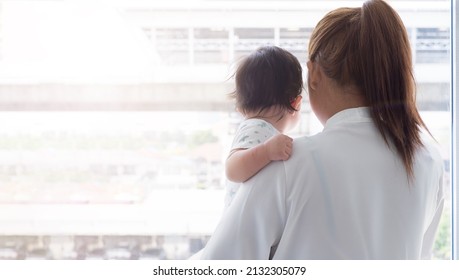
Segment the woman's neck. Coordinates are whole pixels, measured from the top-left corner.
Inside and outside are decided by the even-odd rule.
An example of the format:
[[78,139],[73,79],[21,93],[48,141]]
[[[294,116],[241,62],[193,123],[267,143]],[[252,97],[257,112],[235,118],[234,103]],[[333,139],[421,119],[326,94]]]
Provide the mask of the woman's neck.
[[328,90],[329,90],[328,99],[332,102],[328,102],[328,118],[341,111],[348,109],[368,106],[368,103],[364,95],[357,87],[353,86],[344,86],[346,87],[333,86],[333,83],[329,83],[330,86]]

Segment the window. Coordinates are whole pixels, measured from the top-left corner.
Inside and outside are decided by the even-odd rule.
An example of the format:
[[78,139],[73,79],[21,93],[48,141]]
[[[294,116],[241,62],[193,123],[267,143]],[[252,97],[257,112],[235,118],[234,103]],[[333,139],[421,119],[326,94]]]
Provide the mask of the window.
[[195,57],[194,61],[196,64],[221,63],[228,64],[230,51],[229,46],[229,30],[225,29],[213,28],[195,28],[194,31],[194,57]]
[[458,188],[457,184],[458,164],[457,166],[458,159],[457,148],[458,144],[457,129],[458,118],[457,101],[457,95],[459,91],[457,77],[457,67],[459,60],[457,54],[459,47],[458,41],[459,35],[459,30],[457,27],[457,22],[459,15],[459,7],[456,1],[451,1],[451,24],[452,28],[451,37],[451,44],[452,52],[451,61],[452,87],[451,85],[452,97],[453,123],[454,123],[452,131],[453,135],[452,147],[453,151],[452,172],[453,199],[452,216],[451,220],[452,224],[452,250],[453,259],[457,259],[459,251],[459,244],[458,246],[459,238],[458,228],[459,220],[459,211]]
[[448,63],[450,56],[449,57],[450,40],[450,30],[445,28],[418,28],[413,32],[416,32],[416,60],[420,63]]
[[275,41],[274,34],[274,28],[234,28],[234,41],[235,57],[236,59],[248,54],[260,46],[267,45],[274,45]]
[[189,51],[189,30],[185,28],[176,28],[170,29],[162,28],[158,28],[153,34],[151,39],[156,43],[156,47],[162,64],[188,64],[189,62],[188,49]]
[[[0,230],[0,259],[185,259],[203,247],[222,214],[224,190],[224,161],[240,118],[227,94],[233,90],[234,84],[230,77],[235,61],[262,45],[278,45],[292,52],[305,67],[309,37],[317,20],[340,3],[330,1],[267,1],[264,7],[247,5],[245,1],[206,1],[205,10],[200,3],[191,3],[185,7],[176,1],[121,1],[101,3],[82,1],[0,1],[0,142]],[[451,86],[449,1],[411,1],[407,7],[400,1],[392,1],[408,28],[415,62],[419,106],[423,118],[441,146],[446,169],[445,182],[448,198],[435,247],[435,259],[451,259],[452,216],[451,171],[456,171],[451,151]],[[315,134],[322,129],[304,98],[301,123],[291,136]]]

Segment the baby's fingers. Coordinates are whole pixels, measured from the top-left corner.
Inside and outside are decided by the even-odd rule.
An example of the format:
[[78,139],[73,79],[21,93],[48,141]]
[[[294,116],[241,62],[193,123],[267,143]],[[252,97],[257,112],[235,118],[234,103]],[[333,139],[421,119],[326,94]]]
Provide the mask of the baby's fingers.
[[283,160],[287,160],[291,155],[292,151],[292,146],[290,145],[291,146],[287,146],[284,151],[283,156]]

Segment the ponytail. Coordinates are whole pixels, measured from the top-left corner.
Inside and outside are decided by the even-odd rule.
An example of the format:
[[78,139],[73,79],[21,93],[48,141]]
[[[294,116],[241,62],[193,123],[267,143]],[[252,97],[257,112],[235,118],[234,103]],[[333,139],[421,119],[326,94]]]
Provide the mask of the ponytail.
[[421,140],[420,131],[422,126],[428,131],[419,114],[416,107],[415,88],[412,65],[411,50],[406,30],[400,17],[388,4],[381,0],[371,0],[364,3],[362,8],[341,8],[328,13],[318,24],[312,33],[309,48],[309,59],[319,63],[327,76],[333,79],[341,86],[352,85],[357,87],[364,94],[370,108],[372,118],[383,138],[388,145],[393,144],[404,165],[410,181],[413,175],[413,167],[415,151],[423,145]]
[[386,142],[390,139],[402,160],[410,179],[413,175],[413,165],[415,152],[422,144],[420,133],[420,127],[427,129],[416,108],[415,87],[415,81],[413,75],[411,49],[406,30],[402,21],[398,15],[388,4],[380,0],[365,2],[362,8],[359,48],[361,56],[360,67],[363,71],[362,87],[370,106],[373,119],[376,125]]

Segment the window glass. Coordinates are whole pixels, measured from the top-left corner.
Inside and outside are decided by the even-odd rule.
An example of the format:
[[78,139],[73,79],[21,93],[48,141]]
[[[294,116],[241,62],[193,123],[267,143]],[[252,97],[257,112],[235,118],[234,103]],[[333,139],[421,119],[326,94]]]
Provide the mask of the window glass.
[[188,49],[189,51],[189,36],[188,29],[184,28],[159,28],[149,35],[150,39],[156,42],[156,47],[161,63],[166,65],[173,64],[188,64],[189,62]]
[[215,28],[194,28],[194,61],[196,64],[219,63],[229,63],[229,51],[230,53],[229,44],[229,34],[228,30]]
[[312,28],[300,28],[279,28],[279,46],[291,52],[298,58],[300,62],[304,64],[307,60],[308,54],[307,49],[308,51],[308,46],[309,38],[312,32]]
[[450,32],[449,28],[416,28],[416,61],[419,63],[448,63],[450,59]]
[[[49,1],[22,0],[18,1],[0,1],[0,128],[0,259],[184,259],[203,248],[222,214],[225,188],[224,164],[232,139],[241,119],[228,95],[235,88],[231,75],[238,60],[262,45],[279,45],[296,55],[306,71],[307,48],[311,32],[317,22],[325,13],[341,4],[335,1],[263,1],[269,5],[250,6],[246,1],[205,1],[205,10],[199,1],[183,6],[183,2],[170,1]],[[402,1],[392,1],[407,26],[413,51],[418,105],[425,122],[440,145],[446,171],[444,181],[447,199],[435,247],[435,259],[451,258],[451,218],[450,147],[451,135],[449,1],[411,1],[408,6]],[[320,132],[322,127],[312,112],[304,92],[300,123],[290,136],[311,135]]]
[[274,45],[274,28],[234,28],[234,40],[235,58],[237,59],[247,55],[259,47],[265,45]]

